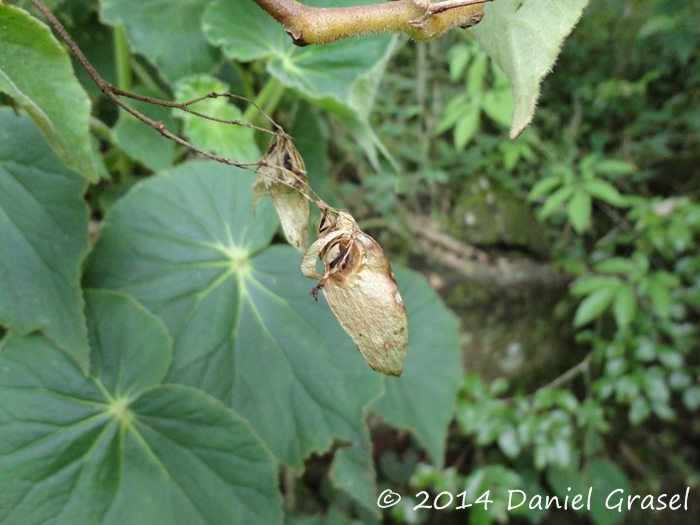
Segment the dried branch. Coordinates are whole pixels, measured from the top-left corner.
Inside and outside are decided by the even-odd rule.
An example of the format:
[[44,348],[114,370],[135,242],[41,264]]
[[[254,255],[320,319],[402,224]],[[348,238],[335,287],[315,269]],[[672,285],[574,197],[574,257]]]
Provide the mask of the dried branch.
[[547,384],[539,388],[538,391],[546,389],[556,389],[573,379],[580,374],[584,374],[584,378],[590,371],[590,362],[592,357],[592,353],[589,353],[583,360]]
[[[213,92],[188,102],[178,103],[140,95],[120,89],[108,82],[98,73],[60,22],[48,8],[39,0],[31,0],[32,4],[43,14],[60,37],[63,40],[97,86],[108,98],[135,117],[156,130],[163,136],[209,159],[225,164],[235,166],[252,171],[257,171],[260,162],[243,163],[210,153],[204,150],[169,131],[162,122],[156,122],[123,101],[120,96],[143,102],[177,109],[205,119],[221,123],[238,125],[250,128],[277,136],[283,136],[289,138],[281,127],[259,107],[255,103],[244,97],[229,93],[217,93]],[[271,131],[254,125],[250,123],[237,120],[225,120],[203,114],[188,107],[205,99],[223,97],[243,100],[251,104],[272,123],[277,131]]]
[[481,282],[499,286],[506,286],[524,283],[544,283],[550,285],[564,285],[571,281],[571,276],[551,269],[530,259],[521,257],[510,259],[502,256],[493,261],[486,252],[456,239],[441,230],[438,225],[427,217],[405,213],[404,218],[414,238],[414,247],[418,247],[422,252],[435,258],[442,264],[469,278],[473,282]]
[[434,38],[455,27],[469,28],[479,22],[483,16],[483,4],[489,0],[447,0],[433,4],[428,0],[401,0],[355,7],[321,8],[308,7],[294,0],[254,0],[259,6],[284,26],[288,34],[296,45],[323,44],[354,36],[381,33],[402,32],[417,40],[428,40]]

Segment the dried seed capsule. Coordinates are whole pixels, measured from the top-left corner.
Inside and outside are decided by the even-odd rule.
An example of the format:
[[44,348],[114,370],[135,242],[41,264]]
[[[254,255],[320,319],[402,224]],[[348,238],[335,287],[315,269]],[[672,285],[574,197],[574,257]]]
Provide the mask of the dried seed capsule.
[[[319,230],[319,237],[303,256],[301,270],[306,277],[320,280],[319,284],[313,291],[315,297],[319,289],[323,291],[331,309],[344,329],[351,337],[370,366],[377,371],[390,375],[401,376],[408,345],[408,329],[406,313],[389,261],[380,246],[373,238],[361,231],[353,217],[346,211],[330,208],[324,205]],[[317,256],[324,262],[324,274],[320,275],[316,270]]]
[[302,253],[306,250],[308,243],[308,232],[309,202],[303,195],[307,187],[307,175],[303,160],[290,139],[285,137],[279,137],[261,160],[261,164],[258,170],[259,176],[252,189],[253,203],[254,209],[264,196],[271,196],[286,238],[289,243]]

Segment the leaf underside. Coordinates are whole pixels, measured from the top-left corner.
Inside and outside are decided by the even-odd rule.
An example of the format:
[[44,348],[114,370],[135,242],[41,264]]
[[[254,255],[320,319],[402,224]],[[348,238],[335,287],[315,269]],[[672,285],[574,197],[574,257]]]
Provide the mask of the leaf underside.
[[533,118],[542,80],[552,69],[564,40],[572,30],[580,18],[588,0],[499,0],[484,5],[484,19],[472,29],[480,44],[506,75],[513,87],[515,106],[510,133],[511,139],[519,136]]
[[84,523],[148,525],[281,523],[282,516],[275,461],[247,422],[213,398],[187,386],[162,384],[170,364],[172,342],[163,323],[126,295],[106,291],[91,291],[86,295],[93,357],[91,374],[87,378],[61,350],[40,334],[21,335],[9,334],[0,345],[0,523],[28,525]]

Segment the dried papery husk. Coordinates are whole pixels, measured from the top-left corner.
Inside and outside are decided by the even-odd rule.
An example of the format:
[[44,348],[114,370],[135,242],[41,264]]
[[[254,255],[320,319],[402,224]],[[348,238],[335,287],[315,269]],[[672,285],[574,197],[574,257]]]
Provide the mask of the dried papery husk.
[[308,231],[309,203],[303,194],[307,187],[307,175],[303,160],[290,139],[286,137],[280,136],[261,160],[261,164],[258,170],[259,176],[252,189],[253,205],[254,209],[262,198],[266,196],[271,196],[286,238],[289,243],[302,253],[307,249],[309,235]]
[[[404,304],[388,259],[379,245],[373,238],[361,231],[353,217],[345,211],[324,207],[319,230],[319,237],[304,254],[301,267],[302,272],[306,277],[321,280],[312,293],[322,290],[332,311],[345,331],[349,334],[368,363],[373,369],[388,375],[401,376],[408,345],[408,325]],[[324,274],[320,275],[316,269],[317,257],[323,261]]]

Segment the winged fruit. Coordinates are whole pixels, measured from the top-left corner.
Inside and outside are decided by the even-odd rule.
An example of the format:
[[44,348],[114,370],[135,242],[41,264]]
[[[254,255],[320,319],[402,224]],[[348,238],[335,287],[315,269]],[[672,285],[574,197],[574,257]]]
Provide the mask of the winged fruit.
[[[388,375],[401,376],[408,345],[408,328],[406,312],[394,275],[386,255],[374,239],[360,230],[354,218],[347,211],[335,209],[321,203],[320,207],[322,212],[317,241],[312,244],[303,256],[301,269],[304,276],[321,281],[311,292],[316,298],[319,289],[323,291],[329,305],[342,327],[351,337],[368,363],[373,369]],[[325,272],[321,276],[316,269],[317,257],[323,262]]]
[[308,245],[308,232],[309,202],[303,194],[307,186],[307,175],[303,160],[290,139],[284,136],[279,136],[262,159],[258,170],[259,176],[252,189],[253,204],[254,208],[262,198],[269,195],[272,199],[280,220],[287,241],[303,254]]

